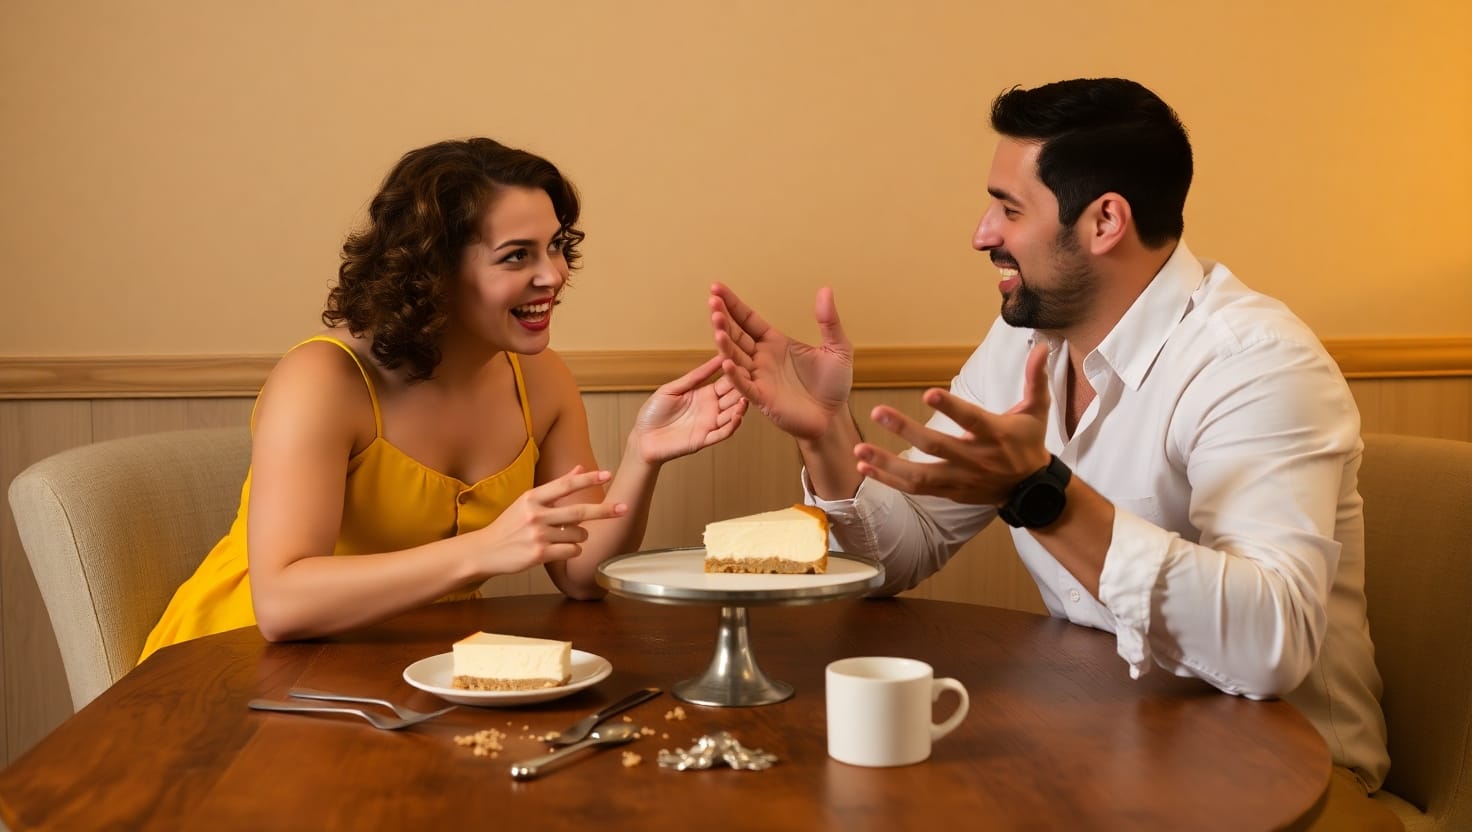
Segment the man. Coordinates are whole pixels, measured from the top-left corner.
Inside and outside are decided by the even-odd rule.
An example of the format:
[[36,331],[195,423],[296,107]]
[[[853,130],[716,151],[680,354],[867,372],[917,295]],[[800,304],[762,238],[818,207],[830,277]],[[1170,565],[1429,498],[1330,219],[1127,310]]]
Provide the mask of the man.
[[1363,522],[1356,482],[1362,447],[1357,410],[1342,376],[1311,331],[1280,303],[1248,289],[1224,266],[1196,258],[1181,239],[1193,158],[1185,130],[1170,107],[1143,86],[1123,79],[1082,79],[1005,92],[993,103],[992,125],[1001,136],[988,177],[991,202],[971,241],[1000,272],[1001,316],[947,390],[928,389],[922,400],[937,412],[924,427],[887,405],[874,408],[871,418],[914,446],[899,456],[863,441],[848,409],[853,351],[841,328],[831,289],[817,293],[818,347],[795,342],[773,328],[724,285],[712,286],[711,319],[725,371],[748,399],[799,442],[809,501],[827,511],[839,546],[883,561],[889,594],[917,585],[998,515],[1013,527],[1013,541],[1052,615],[1115,633],[1119,652],[1135,677],[1157,667],[1251,698],[1283,697],[1296,704],[1324,735],[1338,768],[1331,802],[1395,819],[1365,796],[1383,781],[1389,763],[1363,592]]

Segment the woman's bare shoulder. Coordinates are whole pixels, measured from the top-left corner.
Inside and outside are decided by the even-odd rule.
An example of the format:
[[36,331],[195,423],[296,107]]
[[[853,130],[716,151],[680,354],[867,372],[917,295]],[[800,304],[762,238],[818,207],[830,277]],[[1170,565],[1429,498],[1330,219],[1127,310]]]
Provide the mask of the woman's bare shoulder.
[[[335,423],[356,433],[364,427],[372,434],[374,427],[372,404],[358,360],[372,366],[357,349],[362,346],[335,333],[325,333],[339,339],[339,344],[321,340],[303,342],[286,353],[271,371],[261,392],[258,407],[258,422],[270,416],[282,416],[320,426]],[[353,355],[344,349],[344,344],[353,350]]]
[[534,355],[519,355],[518,360],[521,365],[534,424],[544,431],[552,426],[571,406],[581,411],[582,405],[577,381],[563,359],[550,348]]
[[357,387],[363,385],[362,372],[359,368],[359,362],[367,363],[359,345],[334,333],[322,333],[334,337],[337,343],[326,340],[306,340],[288,351],[278,362],[271,372],[267,384],[276,381],[294,386],[298,384],[326,384],[338,391],[345,384],[356,382]]
[[534,355],[519,355],[518,358],[531,396],[539,387],[544,395],[551,393],[564,396],[570,393],[576,395],[578,391],[577,382],[570,369],[561,357],[553,350],[549,348]]

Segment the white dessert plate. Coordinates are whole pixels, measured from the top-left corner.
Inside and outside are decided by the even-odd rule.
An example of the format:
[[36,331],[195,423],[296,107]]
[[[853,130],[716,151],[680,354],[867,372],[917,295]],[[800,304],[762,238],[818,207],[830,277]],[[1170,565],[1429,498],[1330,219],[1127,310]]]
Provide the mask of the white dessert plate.
[[573,649],[570,656],[571,676],[569,683],[558,687],[519,691],[489,691],[457,689],[451,686],[452,676],[453,654],[448,652],[425,658],[410,664],[403,672],[404,680],[415,687],[457,704],[484,707],[503,707],[538,703],[560,698],[598,683],[612,674],[612,665],[608,660],[591,653]]

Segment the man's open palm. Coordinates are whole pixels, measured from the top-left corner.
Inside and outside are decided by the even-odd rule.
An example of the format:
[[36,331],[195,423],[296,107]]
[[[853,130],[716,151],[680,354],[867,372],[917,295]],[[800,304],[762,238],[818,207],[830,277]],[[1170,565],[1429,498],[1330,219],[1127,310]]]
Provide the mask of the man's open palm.
[[723,370],[745,397],[783,431],[800,438],[815,438],[826,432],[836,415],[845,412],[853,375],[853,349],[843,333],[830,288],[818,291],[815,313],[823,342],[817,347],[792,339],[770,325],[727,287],[715,283],[709,303],[716,346],[724,359]]

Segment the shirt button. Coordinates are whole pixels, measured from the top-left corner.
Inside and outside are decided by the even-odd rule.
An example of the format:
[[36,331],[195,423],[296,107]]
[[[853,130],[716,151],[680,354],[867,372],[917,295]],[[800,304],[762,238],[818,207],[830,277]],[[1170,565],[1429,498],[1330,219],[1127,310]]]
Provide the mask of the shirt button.
[[1069,600],[1074,603],[1078,603],[1081,598],[1080,592],[1076,589],[1071,589],[1068,594]]

